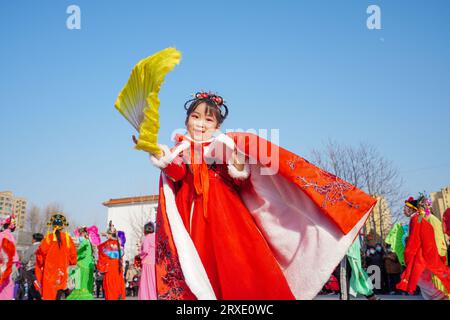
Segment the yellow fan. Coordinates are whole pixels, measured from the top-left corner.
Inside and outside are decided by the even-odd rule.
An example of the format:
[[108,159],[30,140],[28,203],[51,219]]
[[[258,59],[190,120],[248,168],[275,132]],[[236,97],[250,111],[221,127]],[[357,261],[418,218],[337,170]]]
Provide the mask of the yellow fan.
[[162,154],[157,142],[157,138],[159,129],[159,108],[160,102],[158,94],[165,77],[181,60],[181,54],[176,48],[166,48],[138,62],[133,69],[129,79],[117,98],[115,105],[116,109],[132,124],[139,133],[139,138],[135,147],[137,150],[144,150],[153,154]]

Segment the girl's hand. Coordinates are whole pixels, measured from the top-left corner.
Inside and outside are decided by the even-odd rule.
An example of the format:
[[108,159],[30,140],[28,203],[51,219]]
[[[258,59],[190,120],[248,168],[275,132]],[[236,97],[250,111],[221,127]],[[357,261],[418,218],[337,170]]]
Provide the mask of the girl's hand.
[[236,168],[237,170],[242,171],[244,170],[244,164],[239,161],[239,158],[237,153],[237,149],[235,148],[232,154],[232,163]]
[[181,156],[182,154],[182,158],[183,158],[185,163],[191,163],[191,152],[190,147],[182,151]]
[[[151,155],[155,157],[155,158],[159,160],[164,154],[164,153],[161,149],[161,154],[155,154],[151,153]],[[138,141],[135,135],[132,135],[132,139],[135,144],[135,146],[138,142]]]
[[160,154],[155,154],[151,153],[152,156],[159,160],[160,158],[164,156],[164,150],[163,152],[162,149]]

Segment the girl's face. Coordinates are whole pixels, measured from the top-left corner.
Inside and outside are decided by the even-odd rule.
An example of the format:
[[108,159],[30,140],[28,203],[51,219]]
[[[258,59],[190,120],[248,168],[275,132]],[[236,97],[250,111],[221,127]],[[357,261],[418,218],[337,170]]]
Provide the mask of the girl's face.
[[211,138],[216,130],[218,129],[219,125],[217,120],[212,113],[207,114],[207,105],[204,103],[200,103],[197,107],[189,116],[187,122],[187,130],[189,134],[194,140],[201,141],[207,140]]
[[415,212],[416,211],[411,208],[407,206],[404,206],[404,215],[407,217],[409,217],[415,213]]

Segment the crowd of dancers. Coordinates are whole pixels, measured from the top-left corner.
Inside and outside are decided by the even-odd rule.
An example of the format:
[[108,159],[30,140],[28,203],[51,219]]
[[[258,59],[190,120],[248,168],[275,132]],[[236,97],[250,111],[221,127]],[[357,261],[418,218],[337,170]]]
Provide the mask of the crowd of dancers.
[[[126,239],[124,232],[116,230],[111,220],[106,231],[101,235],[107,238],[102,242],[96,226],[77,228],[72,235],[66,230],[69,224],[65,216],[61,213],[54,213],[48,222],[48,233],[44,236],[39,233],[33,234],[32,244],[20,260],[16,248],[14,235],[16,218],[12,215],[1,221],[0,244],[0,300],[24,299],[25,294],[27,300],[90,300],[100,296],[101,291],[105,300],[124,300],[127,294],[126,278],[129,267],[128,263],[123,264],[124,250]],[[139,287],[139,291],[134,293],[138,295],[139,299],[148,300],[156,299],[155,278],[155,249],[154,224],[150,222],[143,227],[143,241],[135,263],[139,262],[139,284],[134,284],[134,287]]]
[[[13,233],[15,229],[15,217],[11,216],[1,221],[0,241],[1,247],[0,300],[22,299],[35,300],[90,300],[101,296],[107,300],[121,300],[130,295],[135,296],[142,300],[157,300],[155,272],[155,226],[151,221],[143,227],[143,241],[139,253],[131,264],[123,259],[126,240],[124,233],[116,230],[111,222],[103,235],[107,239],[102,243],[96,226],[77,228],[72,236],[65,230],[69,224],[62,213],[54,213],[48,223],[49,228],[46,237],[39,233],[33,234],[32,243],[20,260],[16,251]],[[442,221],[431,213],[431,203],[428,198],[421,194],[417,199],[410,197],[405,201],[404,214],[411,220],[406,224],[398,223],[393,226],[383,245],[379,243],[373,246],[366,242],[366,251],[361,248],[360,237],[356,238],[346,255],[323,288],[321,294],[334,292],[348,300],[348,294],[355,296],[362,295],[371,300],[378,300],[378,293],[403,294],[420,294],[427,300],[448,300],[450,291],[448,249],[444,234],[450,235],[450,208],[444,213]],[[380,272],[379,287],[374,286],[374,279],[368,276],[367,267],[377,266]]]
[[[362,295],[371,300],[379,299],[376,294],[405,295],[412,295],[419,294],[426,300],[450,300],[450,283],[448,278],[450,261],[450,248],[446,240],[446,235],[450,237],[450,208],[445,211],[441,220],[432,213],[432,202],[423,193],[416,198],[410,197],[405,201],[404,214],[409,220],[407,224],[398,223],[394,224],[385,240],[385,244],[379,243],[374,244],[369,241],[365,242],[366,251],[360,250],[360,239],[357,238],[347,254],[345,260],[338,266],[322,290],[320,294],[338,293],[345,299],[349,298],[348,293],[353,296]],[[342,270],[346,274],[342,277]]]

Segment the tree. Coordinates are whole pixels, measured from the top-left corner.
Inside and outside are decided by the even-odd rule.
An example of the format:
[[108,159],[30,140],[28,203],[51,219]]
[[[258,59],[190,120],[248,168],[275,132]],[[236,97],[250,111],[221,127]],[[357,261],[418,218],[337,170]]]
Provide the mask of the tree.
[[26,227],[28,231],[29,231],[33,234],[41,230],[39,228],[42,223],[42,218],[40,210],[36,205],[32,205],[28,212],[26,223]]
[[53,214],[58,212],[62,212],[65,216],[69,224],[67,230],[69,233],[73,233],[75,229],[79,226],[74,218],[70,214],[63,212],[63,205],[55,202],[47,205],[43,211],[35,205],[32,206],[29,211],[27,217],[27,229],[32,233],[41,233],[45,235],[48,229],[47,224]]
[[156,209],[152,207],[151,210],[146,209],[146,205],[139,205],[139,208],[132,212],[130,212],[129,220],[130,226],[130,235],[126,238],[128,238],[132,241],[128,242],[127,240],[130,250],[130,254],[134,257],[138,252],[140,241],[144,234],[144,226],[150,221],[154,221],[156,216]]
[[[373,146],[365,143],[361,143],[357,146],[344,145],[330,139],[321,150],[315,149],[312,150],[312,162],[318,166],[336,175],[368,193],[379,200],[374,209],[379,211],[378,220],[373,213],[369,219],[370,226],[372,230],[380,230],[377,241],[382,243],[387,234],[391,224],[398,222],[402,217],[402,207],[398,205],[405,196],[402,191],[403,181],[399,174],[398,170],[391,161],[387,159]],[[386,219],[392,218],[391,223],[387,223]],[[383,204],[385,201],[387,205]]]

